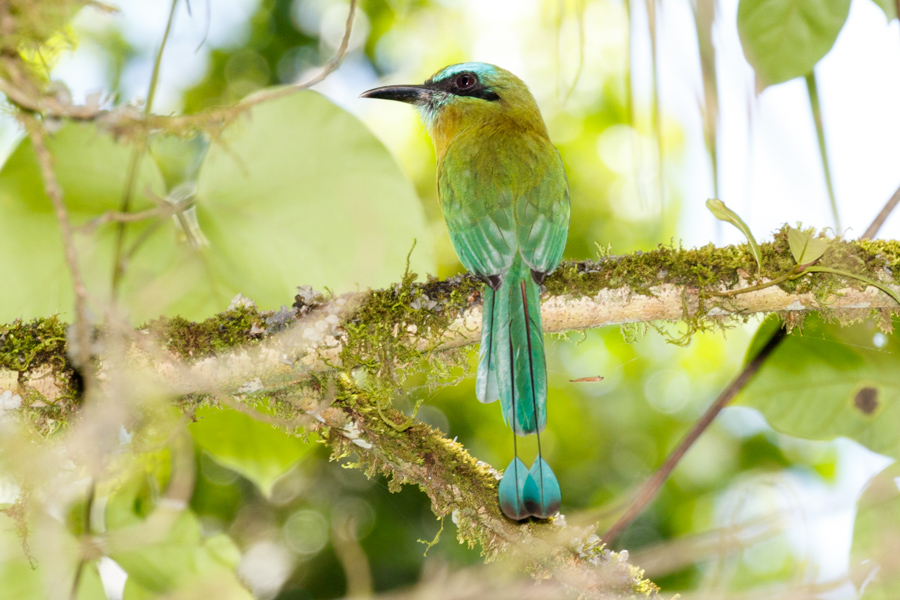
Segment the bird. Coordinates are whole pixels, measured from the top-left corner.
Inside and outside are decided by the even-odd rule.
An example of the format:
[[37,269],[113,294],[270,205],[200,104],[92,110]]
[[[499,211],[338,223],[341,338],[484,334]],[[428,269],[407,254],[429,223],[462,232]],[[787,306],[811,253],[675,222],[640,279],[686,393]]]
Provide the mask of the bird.
[[[416,106],[433,142],[437,160],[437,184],[439,201],[452,243],[463,266],[484,281],[482,329],[476,383],[476,397],[485,404],[500,399],[504,420],[513,432],[513,457],[498,486],[499,505],[504,515],[514,520],[550,518],[560,510],[561,492],[557,478],[541,454],[540,435],[547,421],[547,379],[540,305],[540,287],[561,261],[567,240],[570,209],[568,183],[560,153],[551,142],[536,100],[520,78],[497,66],[479,61],[446,66],[421,85],[382,86],[363,92],[360,97],[404,102]],[[518,457],[516,436],[537,434],[538,455],[530,469]]]

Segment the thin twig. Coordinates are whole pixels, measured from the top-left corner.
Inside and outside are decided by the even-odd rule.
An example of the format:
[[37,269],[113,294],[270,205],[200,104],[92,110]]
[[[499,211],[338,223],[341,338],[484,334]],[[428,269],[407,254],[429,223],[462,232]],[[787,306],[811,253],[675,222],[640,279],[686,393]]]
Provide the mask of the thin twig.
[[110,223],[133,223],[156,218],[162,219],[176,214],[184,208],[177,205],[170,205],[169,207],[161,206],[137,212],[124,213],[116,211],[109,211],[75,228],[76,231],[83,234],[91,234],[100,226]]
[[645,0],[648,19],[648,32],[650,37],[651,51],[652,83],[652,109],[651,113],[652,125],[656,139],[657,159],[657,186],[658,198],[661,207],[665,207],[664,170],[664,152],[660,92],[658,42],[657,11],[661,9],[661,4],[656,0]]
[[664,463],[645,483],[628,509],[602,537],[607,544],[615,540],[622,532],[643,510],[647,504],[651,501],[677,464],[698,438],[708,427],[719,413],[749,381],[784,338],[787,332],[782,326],[770,339],[754,359],[747,363],[739,374],[719,396],[713,404],[695,424],[679,445],[669,456]]
[[[91,519],[96,493],[96,484],[95,479],[91,478],[83,512],[84,524],[83,539],[89,538],[92,532]],[[80,585],[83,573],[89,559],[86,553],[82,552],[76,569],[70,594],[70,600],[77,600]]]
[[[633,502],[626,511],[603,536],[604,541],[608,544],[615,540],[643,510],[655,496],[682,457],[699,437],[708,427],[719,413],[749,381],[762,365],[766,359],[786,338],[784,327],[777,331],[758,355],[744,367],[738,376],[720,395],[699,420],[680,444],[670,455],[665,462],[644,484]],[[888,201],[872,223],[863,234],[862,239],[870,239],[874,238],[887,218],[900,201],[900,189],[898,189]]]
[[222,127],[244,111],[263,102],[280,98],[309,88],[323,81],[340,66],[348,50],[353,20],[360,0],[351,0],[343,38],[334,56],[323,66],[321,71],[309,79],[292,85],[260,92],[231,106],[216,108],[190,115],[163,116],[137,110],[133,107],[125,105],[109,110],[103,110],[97,105],[76,105],[65,102],[53,95],[44,93],[26,78],[20,60],[0,57],[5,78],[0,78],[0,91],[11,102],[23,111],[49,117],[79,121],[96,122],[113,132],[145,135],[155,130],[186,132],[190,130],[206,130],[217,127]]
[[324,65],[319,73],[304,81],[285,87],[271,89],[256,94],[240,102],[239,106],[245,108],[257,105],[263,102],[283,97],[299,91],[308,89],[322,82],[340,66],[346,54],[352,32],[352,26],[359,0],[351,0],[343,37],[335,55]]
[[873,239],[877,234],[877,233],[900,201],[900,186],[891,197],[861,237],[861,239]]
[[60,228],[66,261],[73,282],[75,313],[76,319],[75,323],[76,337],[78,344],[78,358],[86,384],[85,397],[90,390],[93,378],[90,366],[90,338],[86,304],[87,292],[81,273],[73,237],[73,230],[63,198],[63,192],[53,169],[53,158],[45,143],[45,133],[38,121],[32,117],[25,117],[25,124],[30,136],[33,148],[40,166],[46,194],[51,201]]
[[[170,11],[162,40],[156,55],[149,85],[148,94],[143,113],[145,117],[150,114],[158,84],[162,58],[171,30],[174,21],[178,0],[172,0]],[[135,189],[138,169],[146,147],[146,140],[142,138],[134,148],[129,166],[120,212],[125,213],[129,212]],[[116,302],[119,288],[125,269],[125,263],[122,258],[126,228],[126,222],[120,221],[116,233],[111,290],[111,299],[114,306]]]

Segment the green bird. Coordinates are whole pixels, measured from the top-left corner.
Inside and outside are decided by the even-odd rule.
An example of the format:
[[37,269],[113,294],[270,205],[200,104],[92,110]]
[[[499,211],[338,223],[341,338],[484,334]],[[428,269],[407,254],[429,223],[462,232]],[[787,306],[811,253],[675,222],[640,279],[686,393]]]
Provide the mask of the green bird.
[[[561,501],[560,487],[554,473],[541,454],[539,433],[546,426],[547,384],[539,295],[542,282],[560,263],[566,242],[570,212],[568,186],[560,154],[551,143],[535,99],[521,80],[508,71],[486,63],[472,62],[446,66],[422,85],[385,86],[366,91],[360,97],[394,100],[416,105],[434,143],[437,159],[438,196],[453,245],[464,267],[485,281],[481,345],[476,383],[478,400],[485,403],[500,399],[505,422],[513,429],[514,456],[499,485],[499,500],[502,512],[512,519],[547,518],[558,512]],[[538,434],[538,456],[529,470],[517,456],[516,435]]]

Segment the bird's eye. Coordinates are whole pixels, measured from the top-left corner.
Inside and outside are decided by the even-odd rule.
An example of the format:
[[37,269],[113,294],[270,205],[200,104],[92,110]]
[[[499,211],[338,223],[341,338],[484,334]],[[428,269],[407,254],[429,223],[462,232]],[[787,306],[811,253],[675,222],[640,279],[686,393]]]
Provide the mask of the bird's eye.
[[475,84],[477,80],[474,74],[468,73],[461,73],[456,79],[455,83],[457,88],[462,89],[466,89],[470,88]]

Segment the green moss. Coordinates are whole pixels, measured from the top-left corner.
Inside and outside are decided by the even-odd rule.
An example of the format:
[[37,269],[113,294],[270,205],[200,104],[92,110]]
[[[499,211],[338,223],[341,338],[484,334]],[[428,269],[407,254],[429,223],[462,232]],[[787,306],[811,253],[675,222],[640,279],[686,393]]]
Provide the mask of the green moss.
[[21,372],[25,372],[35,365],[55,363],[60,367],[65,367],[66,345],[66,324],[61,322],[55,315],[44,319],[36,319],[27,323],[17,320],[10,324],[0,326],[0,367]]
[[[441,337],[451,322],[465,310],[481,300],[481,282],[472,276],[459,276],[443,281],[431,278],[424,284],[415,283],[416,274],[408,272],[400,283],[385,289],[370,292],[352,319],[343,325],[347,339],[340,356],[344,370],[363,370],[366,392],[376,400],[376,406],[382,409],[389,404],[393,394],[414,382],[429,387],[434,387],[454,378],[454,372],[466,366],[465,353],[460,351],[436,352],[441,341]],[[421,373],[429,373],[423,381]]]
[[[180,317],[162,318],[149,322],[142,327],[162,341],[168,350],[185,360],[192,361],[211,356],[243,344],[254,343],[261,339],[261,332],[265,324],[264,319],[256,308],[242,306],[218,314],[201,322],[192,322]],[[254,334],[254,325],[260,330],[260,334]]]
[[0,368],[20,372],[19,381],[23,382],[26,374],[37,369],[49,367],[59,386],[59,393],[55,400],[48,399],[32,388],[22,387],[19,391],[25,406],[30,408],[22,414],[44,435],[49,437],[69,421],[69,417],[81,406],[82,379],[69,361],[66,352],[66,325],[55,316],[47,318],[24,322],[18,320],[6,325],[0,325]]

